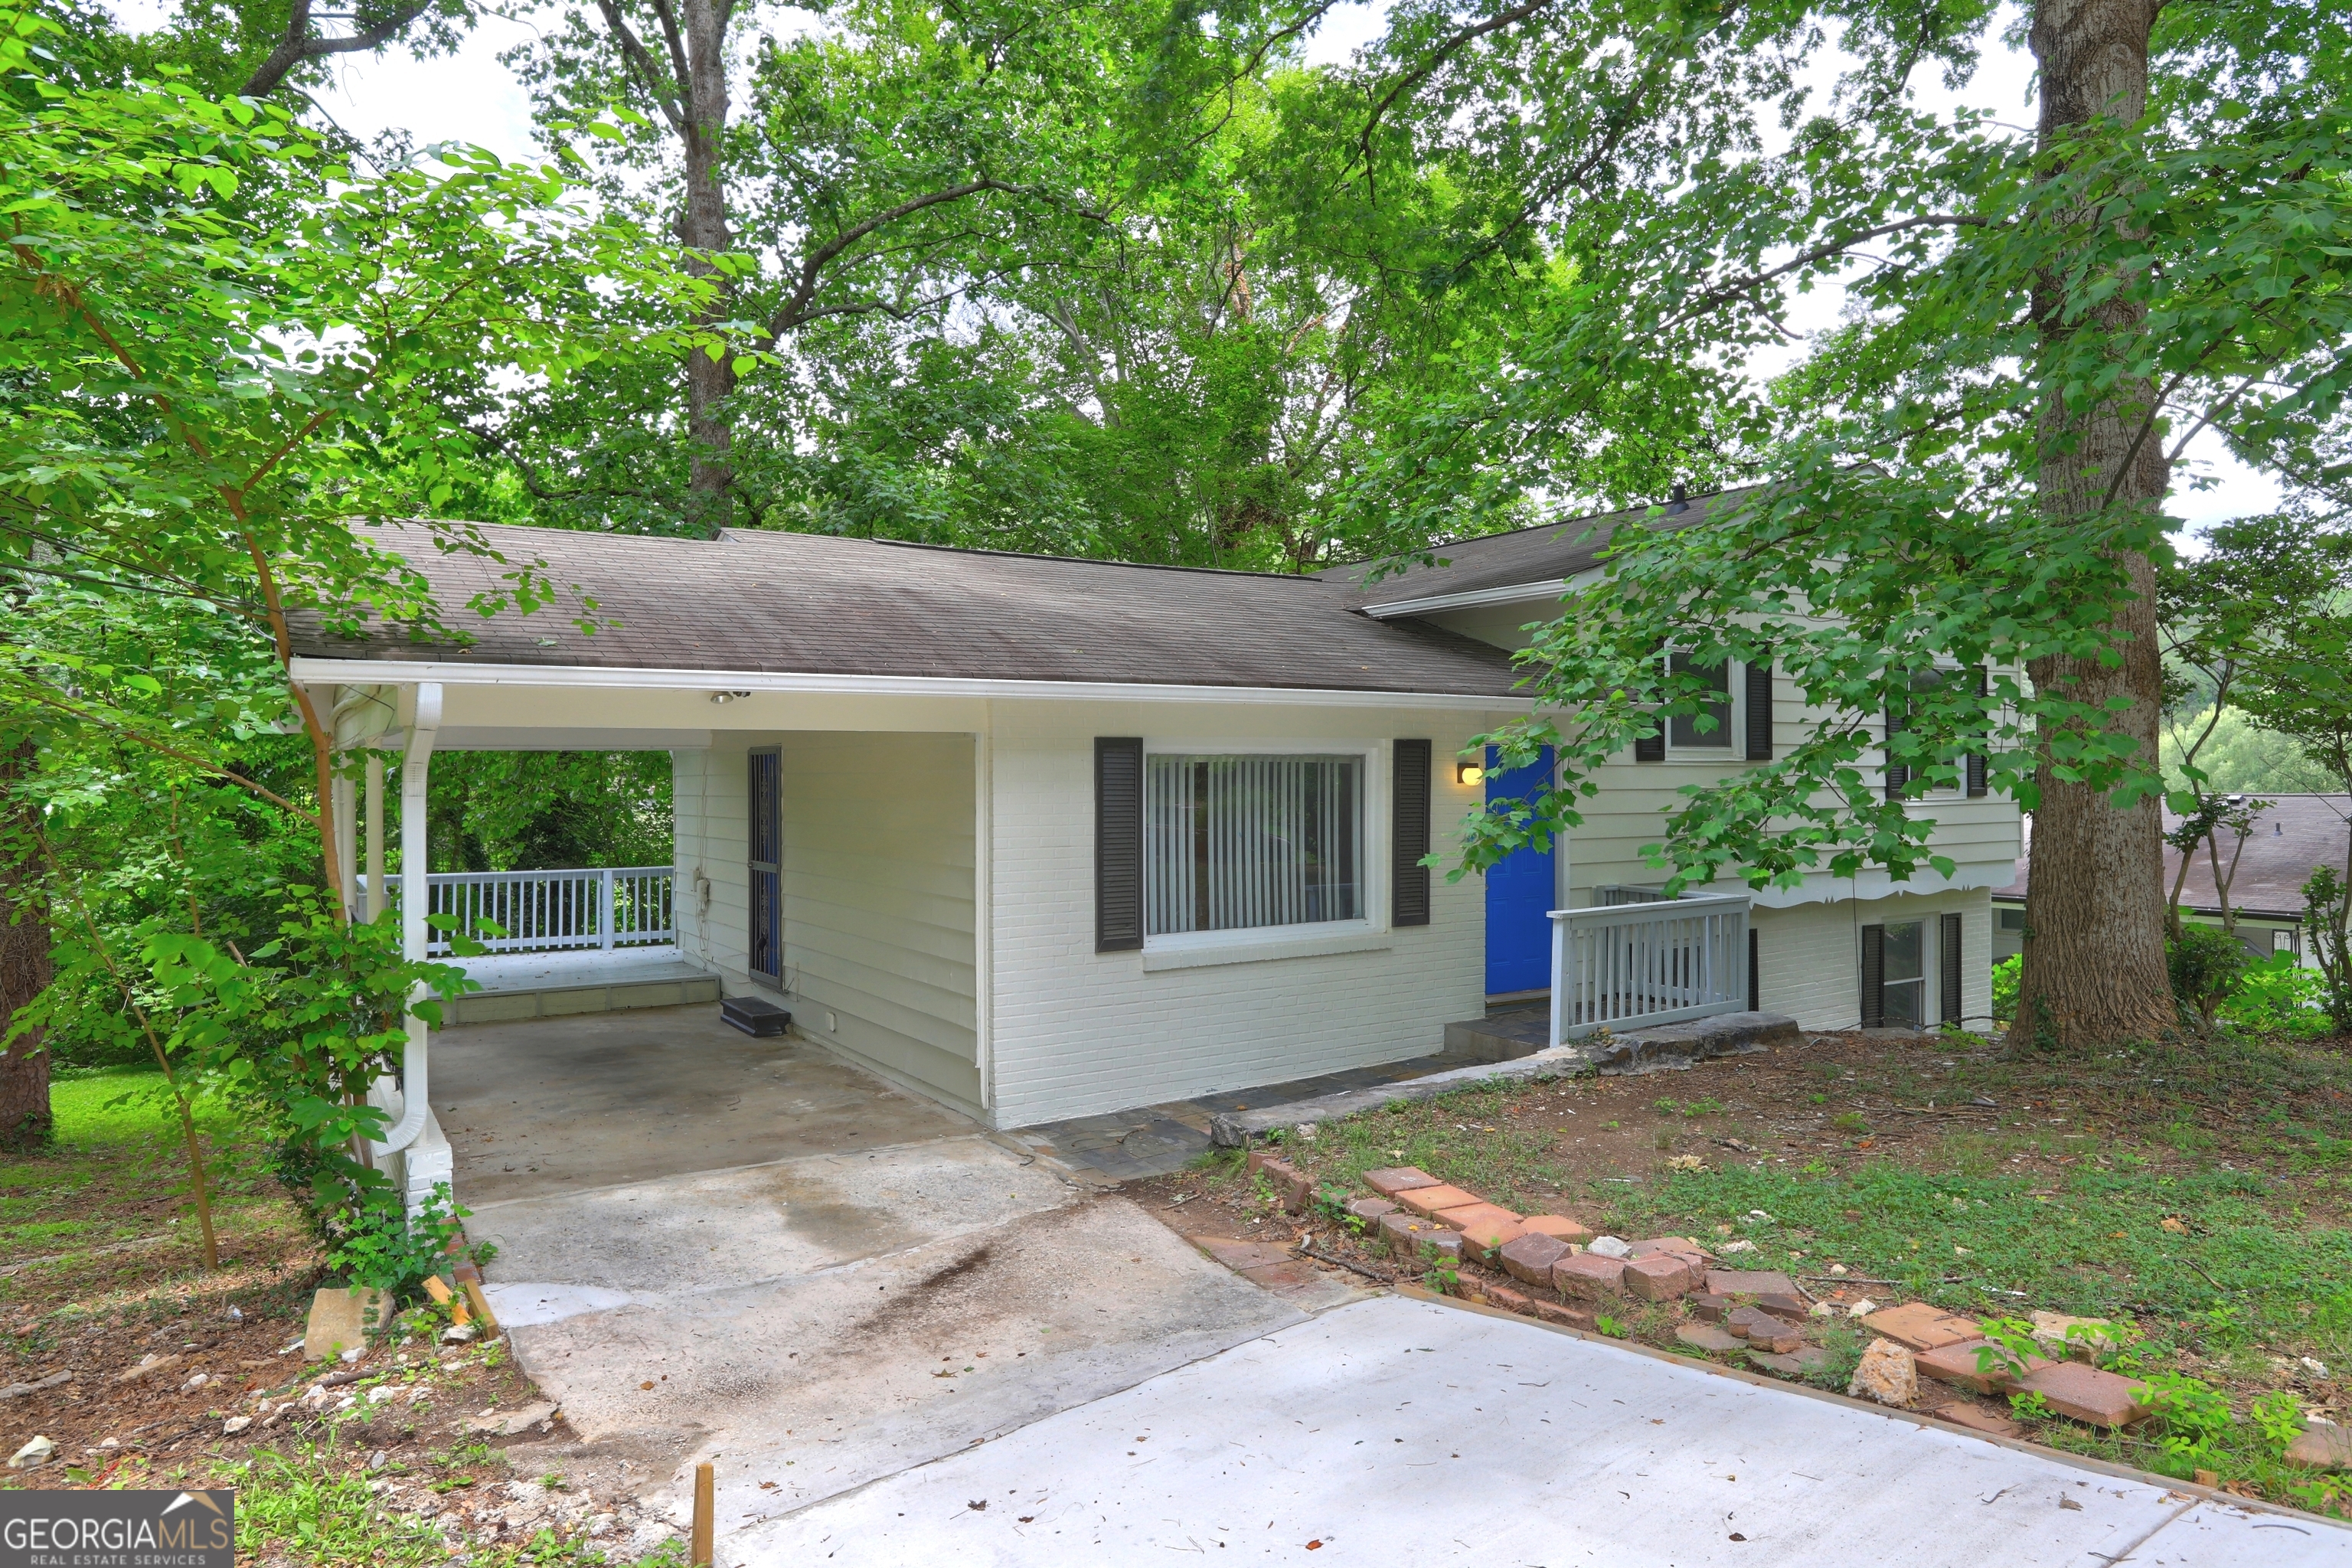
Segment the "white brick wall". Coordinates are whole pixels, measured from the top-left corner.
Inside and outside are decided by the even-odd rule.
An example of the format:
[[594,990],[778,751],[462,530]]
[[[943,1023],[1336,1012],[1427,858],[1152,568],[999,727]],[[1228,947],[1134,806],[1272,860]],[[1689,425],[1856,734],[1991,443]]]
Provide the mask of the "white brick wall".
[[1437,777],[1433,834],[1442,850],[1477,789],[1454,784],[1451,754],[1484,725],[1473,715],[1198,705],[1077,704],[995,704],[993,1121],[1009,1127],[1258,1085],[1437,1051],[1446,1022],[1479,1016],[1484,1005],[1484,887],[1476,877],[1451,884],[1433,874],[1432,924],[1385,932],[1386,949],[1150,972],[1145,953],[1094,952],[1093,738],[1132,734],[1214,751],[1220,742],[1381,743],[1368,773],[1367,854],[1374,924],[1387,927],[1389,740],[1433,739]]

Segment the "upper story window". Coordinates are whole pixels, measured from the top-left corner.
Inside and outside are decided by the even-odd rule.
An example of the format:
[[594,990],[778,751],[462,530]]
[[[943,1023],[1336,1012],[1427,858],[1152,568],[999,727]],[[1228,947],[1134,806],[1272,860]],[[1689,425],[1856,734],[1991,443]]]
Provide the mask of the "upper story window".
[[1145,802],[1147,934],[1151,936],[1356,921],[1364,918],[1362,879],[1365,762],[1361,755],[1152,754],[1147,760]]
[[[1958,794],[1963,786],[1970,796],[1986,793],[1978,782],[1981,765],[1963,765],[1961,780],[1944,780],[1930,784],[1917,784],[1913,767],[1889,760],[1885,766],[1885,788],[1890,798],[1909,795],[1937,799]],[[1973,679],[1957,668],[1938,668],[1914,673],[1909,684],[1913,692],[1930,692],[1941,688],[1945,682]],[[1906,707],[1898,701],[1891,703],[1885,716],[1885,729],[1889,740],[1908,727]]]
[[1733,743],[1730,663],[1727,660],[1709,667],[1696,664],[1694,655],[1677,652],[1671,656],[1670,670],[1675,675],[1691,674],[1722,695],[1719,700],[1707,701],[1701,711],[1712,721],[1711,727],[1702,728],[1700,714],[1676,714],[1668,720],[1668,741],[1675,750],[1693,749],[1728,752]]

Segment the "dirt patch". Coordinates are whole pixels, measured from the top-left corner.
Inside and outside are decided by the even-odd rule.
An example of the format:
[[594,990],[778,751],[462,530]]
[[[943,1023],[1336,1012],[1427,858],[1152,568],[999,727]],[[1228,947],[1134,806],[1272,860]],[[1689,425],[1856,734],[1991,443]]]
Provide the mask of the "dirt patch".
[[522,1411],[537,1395],[498,1342],[438,1345],[432,1328],[389,1336],[355,1363],[304,1363],[297,1348],[323,1261],[301,1214],[269,1175],[225,1147],[212,1146],[220,1268],[204,1269],[199,1236],[168,1140],[72,1144],[0,1163],[0,1213],[7,1262],[0,1275],[0,1385],[30,1389],[0,1400],[0,1453],[12,1454],[37,1435],[57,1445],[55,1458],[38,1468],[0,1472],[0,1486],[35,1489],[196,1485],[236,1487],[253,1563],[364,1562],[386,1552],[424,1563],[466,1550],[478,1565],[517,1558],[565,1564],[598,1550],[631,1561],[676,1535],[670,1523],[638,1502],[636,1482],[666,1479],[671,1465],[579,1446],[559,1415],[510,1435],[467,1428],[486,1413]]

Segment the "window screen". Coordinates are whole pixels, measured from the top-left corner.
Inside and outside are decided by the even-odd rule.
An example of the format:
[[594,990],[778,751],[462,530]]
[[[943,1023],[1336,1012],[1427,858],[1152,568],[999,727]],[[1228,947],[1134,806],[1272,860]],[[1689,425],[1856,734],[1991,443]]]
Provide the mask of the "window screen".
[[1720,702],[1709,701],[1702,711],[1713,719],[1713,727],[1701,731],[1699,715],[1676,715],[1669,720],[1670,742],[1676,748],[1709,748],[1728,750],[1732,743],[1729,664],[1727,660],[1710,668],[1696,665],[1691,655],[1677,652],[1672,656],[1672,669],[1675,674],[1692,674],[1725,695]]
[[1153,755],[1148,759],[1146,806],[1148,931],[1152,935],[1350,921],[1363,916],[1360,886],[1363,761],[1358,756],[1298,755],[1287,756]]

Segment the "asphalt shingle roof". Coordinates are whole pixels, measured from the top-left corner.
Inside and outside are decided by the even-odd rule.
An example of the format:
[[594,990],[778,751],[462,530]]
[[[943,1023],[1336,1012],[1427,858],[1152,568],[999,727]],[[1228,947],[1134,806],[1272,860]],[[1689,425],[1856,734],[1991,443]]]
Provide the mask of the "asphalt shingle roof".
[[577,584],[612,626],[585,636],[562,601],[525,617],[510,608],[482,620],[465,607],[478,593],[499,591],[504,564],[472,555],[442,553],[423,526],[384,527],[373,536],[426,573],[446,623],[471,630],[471,646],[422,646],[390,629],[356,641],[326,636],[313,618],[299,628],[298,651],[310,657],[391,660],[426,658],[495,666],[692,669],[1510,696],[1517,678],[1504,651],[1423,624],[1377,621],[1359,612],[1349,582],[955,550],[794,533],[733,530],[709,542],[483,524],[491,546],[515,562],[541,559],[559,588]]
[[[2243,912],[2276,916],[2299,916],[2303,907],[2302,885],[2319,865],[2344,868],[2352,816],[2352,796],[2338,795],[2285,795],[2268,796],[2255,794],[2254,798],[2273,799],[2273,805],[2256,818],[2253,831],[2239,853],[2230,891],[2231,902]],[[2219,913],[2219,902],[2210,858],[2201,847],[2193,858],[2181,894],[2182,904],[2190,910]],[[2031,847],[2018,859],[2013,883],[1992,893],[1992,898],[2021,900],[2027,895]],[[2163,889],[2168,896],[2179,868],[2180,852],[2166,847]],[[2179,816],[2167,809],[2163,825],[2168,833],[2179,826]],[[2223,834],[2221,847],[2226,866],[2231,848],[2231,836]]]
[[1661,515],[1653,519],[1649,505],[1511,531],[1471,538],[1434,547],[1434,555],[1446,564],[1435,567],[1415,566],[1368,587],[1357,586],[1364,574],[1363,566],[1335,568],[1321,575],[1350,584],[1353,603],[1370,609],[1428,598],[1562,581],[1594,567],[1618,529],[1629,526],[1686,527],[1729,514],[1759,494],[1763,487],[1750,487],[1688,498],[1676,511],[1670,501]]

